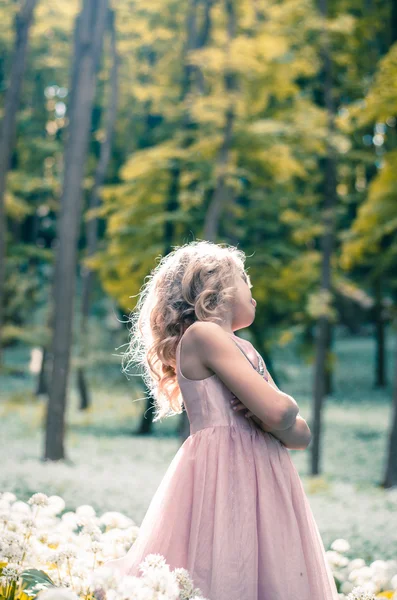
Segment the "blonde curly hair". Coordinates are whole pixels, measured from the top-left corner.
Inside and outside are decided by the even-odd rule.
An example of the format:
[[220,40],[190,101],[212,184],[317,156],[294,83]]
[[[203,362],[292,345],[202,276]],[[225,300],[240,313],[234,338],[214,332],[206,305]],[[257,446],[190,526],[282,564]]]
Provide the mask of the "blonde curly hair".
[[250,286],[250,280],[245,268],[245,253],[236,247],[225,243],[217,244],[208,241],[196,240],[180,246],[174,246],[173,251],[161,258],[158,265],[151,271],[141,289],[136,307],[129,316],[130,330],[128,347],[123,356],[123,370],[127,371],[132,364],[141,366],[143,379],[154,400],[155,411],[154,422],[169,416],[182,413],[183,402],[176,375],[176,351],[178,343],[186,329],[196,321],[222,322],[222,317],[229,308],[235,293],[235,275],[243,276]]

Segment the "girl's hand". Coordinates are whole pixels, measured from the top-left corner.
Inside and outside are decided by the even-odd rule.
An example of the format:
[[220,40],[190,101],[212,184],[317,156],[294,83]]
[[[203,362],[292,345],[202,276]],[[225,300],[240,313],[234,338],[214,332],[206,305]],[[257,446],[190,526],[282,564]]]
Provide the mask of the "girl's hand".
[[241,402],[238,399],[234,394],[231,400],[231,405],[234,411],[245,410],[247,411],[245,415],[246,418],[251,418],[255,422],[266,432],[271,432],[272,428],[267,425],[253,413]]

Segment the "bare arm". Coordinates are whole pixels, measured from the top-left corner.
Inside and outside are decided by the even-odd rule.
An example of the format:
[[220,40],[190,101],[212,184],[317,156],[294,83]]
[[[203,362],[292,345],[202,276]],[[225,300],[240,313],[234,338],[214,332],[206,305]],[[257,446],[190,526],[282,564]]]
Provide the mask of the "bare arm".
[[[269,427],[264,422],[259,422],[255,419],[254,419],[260,426],[263,430],[269,432],[282,442],[287,448],[301,450],[306,449],[312,438],[310,429],[305,419],[298,413],[295,422],[288,428],[283,430],[279,430]],[[270,374],[268,372],[269,383],[277,389],[279,389]]]
[[184,343],[189,353],[193,352],[203,365],[218,375],[232,393],[255,415],[267,426],[280,430],[284,430],[288,428],[294,423],[299,410],[297,403],[292,397],[271,385],[253,368],[224,330],[217,323],[200,321],[189,327],[185,335]]

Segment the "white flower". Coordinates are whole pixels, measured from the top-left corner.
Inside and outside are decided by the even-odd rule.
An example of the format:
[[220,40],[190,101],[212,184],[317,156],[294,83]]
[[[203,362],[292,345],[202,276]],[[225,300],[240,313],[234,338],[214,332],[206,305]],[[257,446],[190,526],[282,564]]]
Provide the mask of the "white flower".
[[21,560],[24,553],[25,549],[28,545],[24,540],[23,536],[19,533],[16,533],[11,531],[7,531],[3,534],[3,538],[1,541],[1,552],[2,556],[6,558],[6,562],[13,563],[19,563]]
[[47,495],[43,493],[34,493],[28,501],[28,504],[33,505],[45,507],[49,505],[49,499]]
[[96,541],[93,541],[91,545],[91,551],[95,554],[101,551],[102,551],[103,547],[102,544]]
[[17,581],[20,575],[23,570],[19,564],[15,563],[9,563],[3,568],[2,575],[9,581]]
[[53,495],[48,498],[48,505],[46,509],[46,513],[50,513],[51,514],[56,515],[63,511],[65,507],[65,501],[60,496],[56,495]]
[[106,566],[103,566],[95,571],[88,574],[87,581],[90,590],[93,591],[97,589],[102,589],[107,590],[116,587],[119,579],[114,571]]
[[15,494],[10,492],[3,492],[1,493],[0,494],[0,505],[4,506],[6,505],[10,506],[9,505],[16,501],[16,497],[17,498]]
[[108,511],[103,514],[99,519],[99,524],[105,525],[108,528],[113,528],[124,529],[131,526],[131,525],[135,525],[134,521],[126,516],[119,512],[113,511]]
[[375,596],[371,593],[366,590],[363,586],[359,586],[354,588],[352,592],[348,595],[347,600],[375,600]]
[[338,552],[333,550],[327,550],[325,554],[328,561],[333,568],[339,568],[345,566],[349,563],[349,559]]
[[30,516],[26,516],[21,518],[20,523],[27,529],[32,530],[36,528],[38,526],[37,525],[34,519]]
[[133,576],[124,576],[119,582],[117,588],[117,592],[120,598],[138,598],[141,600],[151,600],[155,597],[153,593],[153,589],[149,586],[147,586],[144,580],[140,578]]
[[0,525],[3,527],[5,527],[9,521],[10,519],[10,515],[9,511],[2,510],[0,513]]
[[75,595],[72,591],[65,588],[56,587],[52,587],[42,591],[36,596],[37,600],[79,600],[78,596]]
[[194,594],[194,585],[189,573],[186,569],[182,568],[176,568],[173,572],[176,578],[180,591],[180,596],[181,600],[189,600]]
[[348,567],[350,571],[355,570],[357,570],[365,566],[365,562],[364,559],[360,558],[357,558],[350,561]]
[[165,558],[160,554],[156,553],[152,553],[147,555],[140,565],[140,570],[144,575],[151,567],[165,567],[166,563]]
[[101,538],[102,533],[100,529],[97,525],[90,521],[87,521],[82,523],[82,527],[81,534],[87,535],[91,537],[90,538],[94,540],[99,541]]
[[339,553],[343,553],[348,551],[349,549],[350,551],[350,545],[348,541],[342,538],[341,538],[334,540],[334,541],[331,545],[331,549],[334,550]]
[[171,598],[175,598],[177,600],[179,595],[179,587],[175,576],[170,570],[168,564],[160,567],[147,567],[144,576],[145,583],[154,590],[161,593],[166,594]]
[[31,515],[31,510],[29,504],[25,502],[19,501],[15,501],[12,505],[10,509],[12,513],[20,514],[23,513]]
[[77,516],[83,519],[91,519],[95,517],[96,516],[96,512],[94,508],[90,505],[82,505],[77,508],[75,512]]
[[349,580],[354,581],[352,582],[357,581],[357,582],[365,580],[370,580],[372,576],[372,571],[369,567],[365,566],[362,567],[358,569],[352,569],[349,575]]
[[64,544],[58,548],[59,551],[62,555],[65,560],[69,559],[73,559],[77,557],[77,552],[76,547],[75,547],[71,544]]

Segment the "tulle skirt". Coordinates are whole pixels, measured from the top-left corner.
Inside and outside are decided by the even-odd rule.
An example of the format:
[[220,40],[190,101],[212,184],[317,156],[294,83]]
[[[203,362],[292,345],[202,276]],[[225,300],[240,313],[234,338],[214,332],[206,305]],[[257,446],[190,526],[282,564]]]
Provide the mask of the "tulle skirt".
[[322,541],[300,478],[287,448],[274,436],[259,429],[247,429],[231,425],[205,428],[188,437],[177,452],[152,499],[139,531],[138,538],[124,557],[104,563],[121,573],[139,576],[138,564],[150,553],[162,554],[171,568],[184,567],[189,571],[194,583],[208,600],[338,600],[338,594]]

